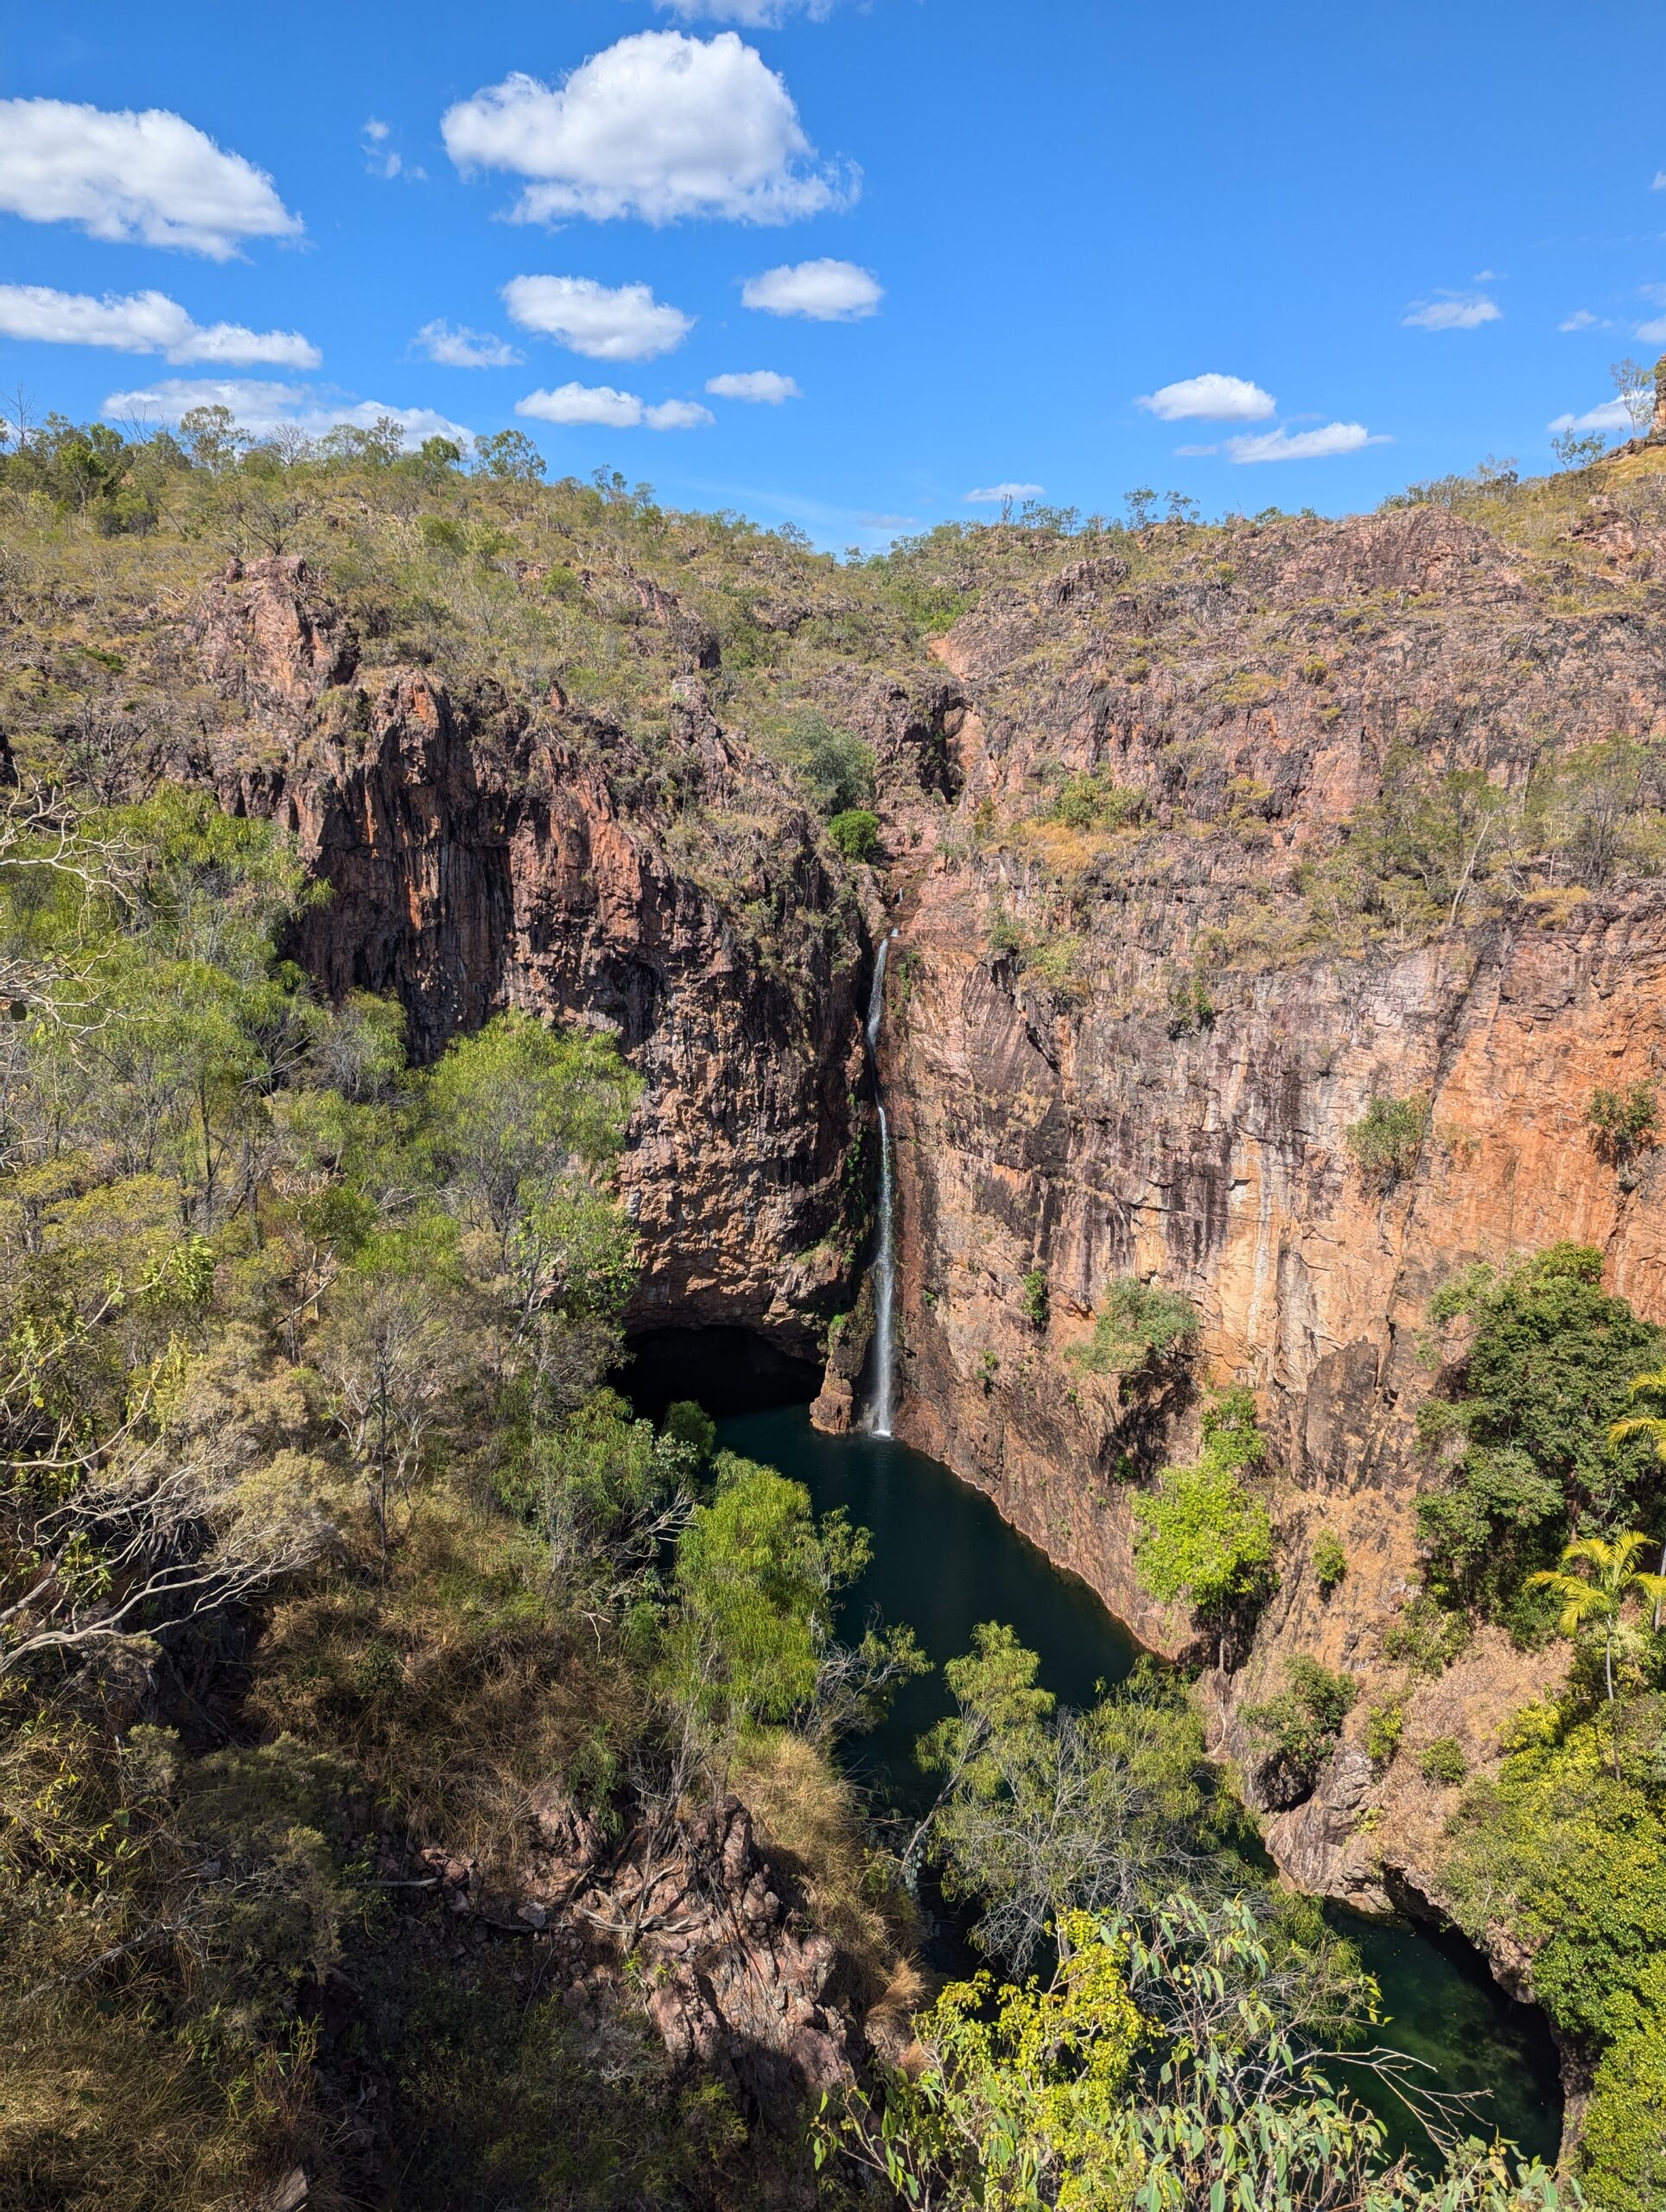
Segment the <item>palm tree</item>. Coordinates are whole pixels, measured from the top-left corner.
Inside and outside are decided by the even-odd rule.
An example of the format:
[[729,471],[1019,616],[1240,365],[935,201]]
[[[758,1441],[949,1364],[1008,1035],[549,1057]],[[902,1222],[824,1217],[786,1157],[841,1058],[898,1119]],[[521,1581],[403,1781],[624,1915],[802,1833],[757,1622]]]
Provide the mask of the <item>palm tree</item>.
[[[1666,1366],[1634,1376],[1629,1388],[1631,1399],[1651,1402],[1656,1409],[1653,1414],[1635,1415],[1612,1423],[1609,1430],[1609,1442],[1618,1442],[1633,1435],[1647,1435],[1654,1442],[1656,1457],[1666,1462]],[[1657,1632],[1662,1625],[1662,1599],[1656,1595],[1651,1624]],[[1666,1541],[1663,1541],[1660,1565],[1660,1574],[1666,1577]]]
[[[1563,1636],[1574,1639],[1587,1624],[1600,1625],[1603,1633],[1606,1696],[1611,1711],[1615,1699],[1613,1662],[1615,1643],[1625,1603],[1633,1593],[1654,1601],[1656,1608],[1666,1593],[1666,1577],[1638,1569],[1634,1562],[1651,1540],[1642,1531],[1632,1531],[1610,1541],[1596,1535],[1576,1539],[1564,1548],[1560,1567],[1537,1571],[1527,1578],[1528,1586],[1548,1588],[1563,1604],[1557,1628]],[[1613,1765],[1618,1777],[1618,1737],[1611,1724]]]

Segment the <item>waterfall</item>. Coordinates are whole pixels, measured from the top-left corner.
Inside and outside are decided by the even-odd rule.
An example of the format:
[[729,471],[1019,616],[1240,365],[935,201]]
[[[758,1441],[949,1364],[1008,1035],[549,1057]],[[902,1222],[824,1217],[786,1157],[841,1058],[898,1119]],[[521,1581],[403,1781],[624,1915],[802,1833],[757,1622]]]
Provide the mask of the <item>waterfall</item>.
[[893,1161],[887,1117],[881,1090],[878,1052],[889,938],[881,939],[877,951],[866,1033],[869,1061],[876,1093],[881,1157],[878,1232],[872,1269],[874,1315],[874,1388],[868,1424],[874,1434],[889,1439],[893,1433],[894,1368],[894,1193]]

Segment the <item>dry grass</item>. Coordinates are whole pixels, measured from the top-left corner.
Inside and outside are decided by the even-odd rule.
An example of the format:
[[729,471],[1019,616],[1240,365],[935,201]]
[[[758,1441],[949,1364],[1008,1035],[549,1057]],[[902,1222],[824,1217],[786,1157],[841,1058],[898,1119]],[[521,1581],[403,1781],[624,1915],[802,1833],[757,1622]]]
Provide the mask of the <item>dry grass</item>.
[[730,1778],[734,1789],[752,1810],[758,1832],[774,1856],[800,1883],[811,1916],[843,1950],[857,1973],[857,1997],[873,2031],[892,2015],[903,2023],[925,1998],[925,1981],[912,1954],[918,1931],[912,1902],[894,1881],[890,1863],[874,1853],[864,1833],[855,1792],[823,1752],[800,1737],[784,1732],[751,1744]]

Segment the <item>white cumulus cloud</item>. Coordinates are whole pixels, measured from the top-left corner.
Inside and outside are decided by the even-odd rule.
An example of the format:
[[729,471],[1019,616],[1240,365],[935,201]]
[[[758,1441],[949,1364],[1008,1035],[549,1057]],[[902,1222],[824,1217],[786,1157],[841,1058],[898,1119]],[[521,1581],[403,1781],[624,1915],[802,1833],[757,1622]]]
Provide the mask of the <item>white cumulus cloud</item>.
[[1267,433],[1236,436],[1225,441],[1225,449],[1235,464],[1327,458],[1356,451],[1366,446],[1390,442],[1385,434],[1370,434],[1362,424],[1337,422],[1310,430],[1292,433],[1281,428]]
[[258,332],[233,323],[199,326],[184,308],[163,293],[153,290],[99,298],[34,285],[0,284],[0,335],[16,340],[100,346],[129,353],[163,354],[170,362],[265,365],[305,370],[319,366],[321,357],[316,346],[297,332]]
[[704,390],[712,396],[746,403],[779,405],[789,399],[803,397],[799,387],[792,377],[771,371],[763,370],[746,372],[728,372],[709,378]]
[[585,60],[557,87],[518,72],[450,107],[441,120],[445,147],[459,168],[500,168],[529,180],[511,213],[514,220],[549,222],[577,216],[600,220],[633,216],[657,226],[694,216],[775,224],[826,211],[855,195],[855,181],[818,166],[785,82],[733,31],[704,41],[670,30],[638,32]]
[[1276,410],[1274,397],[1250,380],[1217,372],[1207,372],[1163,386],[1135,403],[1164,421],[1194,419],[1252,422],[1269,419]]
[[1636,337],[1645,343],[1655,344],[1666,344],[1666,316],[1638,324],[1634,330]]
[[647,406],[639,396],[608,385],[588,386],[573,381],[550,391],[537,390],[516,404],[517,414],[554,423],[628,429],[644,425],[659,430],[690,429],[713,422],[711,412],[695,402],[674,400]]
[[741,290],[745,307],[781,316],[796,316],[823,321],[855,321],[875,314],[884,294],[872,272],[850,263],[829,257],[774,268],[747,280]]
[[425,408],[403,408],[376,400],[333,402],[311,385],[245,378],[209,379],[167,378],[143,388],[111,393],[103,403],[105,416],[175,422],[198,406],[225,405],[242,426],[259,436],[287,426],[300,429],[307,436],[320,437],[340,424],[369,429],[386,416],[400,423],[407,449],[416,449],[428,436],[444,435],[466,445],[474,434],[436,410]]
[[1575,431],[1612,433],[1629,437],[1634,435],[1634,426],[1624,401],[1617,396],[1579,415],[1566,412],[1551,421],[1546,427],[1552,432]]
[[521,327],[554,338],[571,351],[590,358],[613,361],[650,359],[677,348],[693,327],[693,319],[674,307],[656,301],[649,285],[639,282],[612,289],[589,278],[538,275],[514,276],[501,289],[511,319]]
[[975,488],[963,496],[965,503],[1001,505],[1008,501],[1042,496],[1046,488],[1038,483],[1006,482],[991,486]]
[[1558,330],[1563,333],[1576,332],[1598,326],[1598,319],[1589,309],[1580,308],[1558,323]]
[[521,364],[525,357],[517,347],[492,334],[479,332],[467,327],[454,328],[442,317],[428,322],[419,329],[413,342],[432,361],[438,365],[462,368],[509,367]]
[[72,221],[97,238],[197,251],[217,260],[232,258],[244,238],[294,237],[302,229],[300,219],[285,207],[269,175],[239,156],[221,150],[207,135],[169,111],[116,111],[48,99],[0,99],[0,209],[36,222]]
[[1480,295],[1444,295],[1430,301],[1413,303],[1402,318],[1404,326],[1435,331],[1467,330],[1502,319],[1503,311],[1493,300]]
[[664,431],[692,429],[712,424],[715,419],[711,411],[696,402],[686,400],[672,400],[645,407],[643,421],[652,429]]

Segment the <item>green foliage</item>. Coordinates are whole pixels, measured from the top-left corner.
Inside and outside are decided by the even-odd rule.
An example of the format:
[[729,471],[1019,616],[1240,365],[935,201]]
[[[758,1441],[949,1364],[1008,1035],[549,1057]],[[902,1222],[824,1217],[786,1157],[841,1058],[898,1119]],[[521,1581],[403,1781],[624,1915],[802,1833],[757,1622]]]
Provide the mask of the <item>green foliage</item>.
[[1048,1325],[1050,1311],[1050,1294],[1046,1269],[1039,1268],[1029,1272],[1021,1279],[1021,1300],[1026,1319],[1037,1330],[1045,1331]]
[[874,795],[874,760],[872,747],[852,733],[835,727],[818,709],[802,709],[788,718],[781,740],[782,749],[817,810],[829,818],[865,809]]
[[1189,1299],[1132,1277],[1117,1279],[1108,1287],[1096,1315],[1092,1334],[1086,1343],[1066,1351],[1069,1362],[1084,1373],[1122,1376],[1148,1367],[1154,1370],[1185,1361],[1192,1351],[1199,1328],[1198,1312]]
[[1389,1662],[1405,1666],[1414,1676],[1435,1680],[1454,1661],[1471,1638],[1470,1623],[1464,1614],[1440,1605],[1432,1594],[1423,1591],[1409,1599],[1383,1632],[1383,1655]]
[[1253,1395],[1237,1388],[1218,1393],[1205,1414],[1202,1450],[1196,1464],[1166,1469],[1154,1492],[1134,1500],[1135,1569],[1143,1587],[1165,1603],[1183,1599],[1223,1634],[1230,1615],[1264,1596],[1272,1580],[1273,1540],[1270,1519],[1264,1503],[1246,1488],[1243,1478],[1261,1463],[1267,1447],[1256,1423]]
[[1383,2125],[1332,2087],[1323,2066],[1325,2031],[1375,2018],[1376,1989],[1367,1977],[1327,1972],[1323,1960],[1283,1953],[1243,1898],[1212,1909],[1184,1892],[1167,1899],[1148,1921],[1076,1916],[1060,1930],[1062,1962],[1050,1986],[993,1987],[986,1979],[951,1986],[919,2023],[920,2063],[884,2074],[882,2101],[861,2089],[823,2101],[815,2133],[817,2164],[843,2164],[855,2186],[877,2179],[893,2201],[958,2212],[1094,2212],[1125,2204],[1136,2212],[1313,2212],[1348,2204],[1376,2212],[1549,2212],[1567,2201],[1542,2167],[1519,2168],[1501,2145],[1455,2145],[1433,2180],[1386,2153]]
[[1348,1570],[1347,1554],[1339,1539],[1331,1530],[1322,1530],[1315,1540],[1311,1555],[1315,1580],[1322,1594],[1327,1597],[1345,1580]]
[[1428,1103],[1419,1097],[1396,1098],[1373,1095],[1364,1115],[1345,1132],[1348,1146],[1367,1181],[1380,1191],[1388,1191],[1414,1171],[1428,1122]]
[[1600,2212],[1655,2212],[1666,2199],[1666,2012],[1613,2043],[1596,2069],[1581,2129],[1580,2158],[1591,2203]]
[[1598,1087],[1593,1093],[1587,1109],[1587,1121],[1599,1151],[1609,1160],[1622,1166],[1655,1142],[1659,1122],[1658,1103],[1653,1086],[1643,1081],[1624,1089]]
[[828,836],[847,860],[858,864],[871,860],[878,849],[880,829],[879,817],[868,808],[853,808],[834,815],[827,823]]
[[1444,1786],[1456,1786],[1467,1777],[1468,1762],[1458,1738],[1447,1736],[1433,1740],[1418,1755],[1418,1768],[1426,1779]]
[[1077,831],[1122,830],[1138,820],[1146,807],[1146,795],[1142,790],[1118,786],[1109,770],[1102,767],[1072,773],[1061,784],[1048,809],[1050,817]]
[[1363,1745],[1379,1774],[1391,1764],[1397,1752],[1403,1734],[1406,1701],[1403,1698],[1391,1698],[1377,1703],[1368,1710],[1362,1733]]
[[1089,1710],[1055,1712],[1052,1696],[1036,1687],[1037,1657],[1002,1624],[982,1624],[974,1630],[975,1649],[944,1669],[957,1710],[921,1740],[916,1753],[922,1768],[944,1777],[936,1807],[913,1841],[942,1861],[947,1893],[976,1900],[981,1909],[972,1933],[979,1947],[1022,1972],[1052,1929],[1058,1943],[1072,1912],[1129,1909],[1222,1843],[1225,1822],[1197,1713],[1177,1682],[1147,1665]]
[[1288,1793],[1304,1794],[1313,1788],[1319,1768],[1339,1738],[1345,1719],[1357,1700],[1358,1687],[1352,1677],[1329,1670],[1308,1655],[1298,1653],[1284,1661],[1285,1687],[1270,1700],[1243,1707],[1241,1717],[1248,1732],[1269,1749],[1269,1763],[1275,1765]]
[[1561,1243],[1503,1271],[1479,1266],[1436,1295],[1429,1312],[1438,1324],[1463,1316],[1474,1332],[1454,1374],[1419,1413],[1419,1434],[1434,1471],[1418,1506],[1432,1588],[1494,1613],[1503,1611],[1530,1571],[1554,1558],[1569,1527],[1606,1529],[1635,1521],[1657,1478],[1644,1436],[1610,1433],[1626,1412],[1633,1376],[1660,1361],[1663,1334],[1601,1287],[1602,1255],[1594,1248]]
[[696,1401],[677,1401],[668,1405],[663,1426],[664,1433],[688,1455],[691,1465],[697,1471],[709,1463],[716,1447],[716,1424]]

